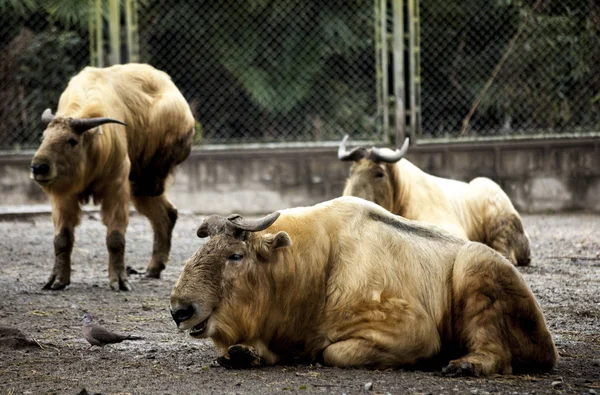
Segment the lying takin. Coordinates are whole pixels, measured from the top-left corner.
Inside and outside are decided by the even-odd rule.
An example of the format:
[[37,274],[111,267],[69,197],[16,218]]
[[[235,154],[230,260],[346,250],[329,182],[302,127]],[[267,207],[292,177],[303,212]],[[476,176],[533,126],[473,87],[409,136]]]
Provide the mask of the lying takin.
[[488,178],[478,177],[468,183],[433,176],[424,172],[403,157],[407,153],[409,139],[405,139],[403,147],[394,151],[386,148],[371,148],[359,147],[349,150],[345,147],[349,136],[345,136],[338,150],[338,158],[343,161],[354,161],[343,192],[343,196],[355,196],[375,202],[389,211],[408,219],[430,223],[442,228],[463,239],[484,243],[499,252],[516,265],[528,265],[530,261],[529,238],[523,227],[522,221],[509,198],[497,184]]
[[343,197],[311,207],[284,210],[258,220],[248,220],[236,215],[226,217],[210,216],[198,228],[198,237],[212,236],[188,261],[171,294],[171,314],[178,327],[196,338],[211,338],[223,354],[217,361],[224,366],[237,368],[298,360],[315,360],[337,367],[435,367],[442,361],[448,365],[442,370],[445,375],[487,375],[550,370],[558,361],[557,351],[535,298],[514,266],[499,254],[485,245],[457,238],[433,226],[396,216],[371,202],[353,197]]
[[31,163],[31,176],[51,198],[55,233],[54,242],[55,266],[44,289],[61,290],[71,282],[71,254],[74,242],[74,229],[80,221],[82,204],[92,198],[95,203],[101,203],[102,219],[107,228],[106,240],[109,256],[109,279],[111,288],[118,290],[130,290],[124,261],[125,237],[131,199],[137,211],[150,219],[154,234],[152,259],[147,271],[147,276],[158,278],[169,257],[172,230],[177,218],[177,210],[169,201],[165,193],[165,182],[175,167],[189,156],[193,138],[195,122],[188,103],[166,73],[144,64],[129,64],[102,68],[88,67],[72,78],[60,98],[56,115],[48,108],[41,117],[46,126],[43,136],[43,140]]

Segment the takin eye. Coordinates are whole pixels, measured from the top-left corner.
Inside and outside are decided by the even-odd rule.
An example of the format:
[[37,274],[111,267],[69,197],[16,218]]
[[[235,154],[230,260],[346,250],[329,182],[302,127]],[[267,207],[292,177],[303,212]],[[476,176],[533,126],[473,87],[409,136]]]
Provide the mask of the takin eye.
[[77,145],[78,143],[78,141],[76,139],[72,138],[71,137],[68,141],[69,144],[73,147]]
[[382,170],[377,170],[374,175],[375,178],[384,178],[385,176],[385,172]]
[[239,262],[240,261],[243,259],[243,256],[244,255],[235,253],[231,255],[228,258],[229,261]]

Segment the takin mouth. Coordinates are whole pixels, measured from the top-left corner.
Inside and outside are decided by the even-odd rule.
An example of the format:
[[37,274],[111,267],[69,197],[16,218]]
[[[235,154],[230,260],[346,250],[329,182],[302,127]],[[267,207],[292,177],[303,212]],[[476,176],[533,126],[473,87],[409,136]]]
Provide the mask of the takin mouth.
[[207,323],[210,316],[204,320],[200,323],[191,328],[189,332],[189,335],[193,337],[201,337],[205,332],[207,328]]

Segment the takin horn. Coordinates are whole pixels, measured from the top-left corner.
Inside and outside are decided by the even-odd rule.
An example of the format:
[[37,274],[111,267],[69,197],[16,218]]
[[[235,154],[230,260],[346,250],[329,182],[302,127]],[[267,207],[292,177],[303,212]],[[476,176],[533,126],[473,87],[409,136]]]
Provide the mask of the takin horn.
[[238,238],[244,238],[244,232],[254,232],[264,230],[274,223],[280,215],[278,211],[261,218],[252,220],[244,218],[238,214],[233,214],[227,217],[216,215],[211,215],[204,220],[197,231],[197,237],[202,238],[219,234],[226,234]]
[[127,124],[121,121],[115,119],[107,118],[92,118],[76,119],[72,119],[69,121],[69,125],[73,131],[77,134],[81,134],[88,130],[107,123],[116,123],[127,127]]
[[358,147],[348,151],[346,147],[346,144],[349,137],[350,136],[346,135],[345,136],[340,144],[338,151],[338,159],[342,161],[357,161],[367,156],[367,150],[363,147]]
[[277,220],[280,215],[280,212],[274,212],[264,217],[257,219],[252,220],[246,219],[236,213],[227,217],[228,223],[232,223],[235,228],[242,230],[254,232],[263,230],[267,228],[271,225]]
[[42,123],[46,126],[51,122],[53,121],[54,117],[50,108],[47,108],[43,113],[41,117]]
[[375,162],[379,162],[394,163],[399,161],[406,153],[408,149],[409,143],[409,138],[407,137],[404,142],[403,146],[399,149],[393,151],[387,148],[379,148],[373,147],[370,151],[369,155],[369,159]]

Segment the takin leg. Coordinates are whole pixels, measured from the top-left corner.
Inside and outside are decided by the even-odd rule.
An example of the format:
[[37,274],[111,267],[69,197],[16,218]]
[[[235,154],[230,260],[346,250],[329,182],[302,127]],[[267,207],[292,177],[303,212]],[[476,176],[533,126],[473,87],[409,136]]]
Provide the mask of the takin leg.
[[536,371],[548,371],[556,364],[558,355],[551,336],[547,328],[541,311],[532,293],[514,267],[505,259],[490,249],[478,243],[470,243],[461,248],[455,260],[452,280],[453,294],[452,308],[453,314],[453,340],[459,343],[466,351],[466,355],[449,363],[442,373],[449,376],[468,375],[511,374],[515,372]]
[[53,270],[48,280],[42,289],[51,290],[59,290],[63,289],[70,284],[71,266],[71,255],[74,242],[74,229],[79,223],[81,211],[77,198],[64,198],[52,197],[52,214],[55,232],[54,241],[55,263]]
[[109,255],[109,264],[108,266],[110,287],[115,291],[131,291],[132,289],[128,281],[124,258],[125,252],[125,234],[128,223],[129,209],[129,193],[128,186],[125,182],[126,187],[121,187],[111,193],[106,195],[102,202],[101,210],[103,221],[107,228],[106,243]]
[[263,365],[274,365],[279,361],[279,357],[271,351],[268,348],[261,340],[252,342],[248,342],[245,344],[236,344],[229,347],[226,354],[217,358],[217,362],[222,366],[228,369],[237,369],[255,367]]
[[178,216],[176,208],[171,204],[164,193],[159,196],[134,196],[134,204],[139,213],[147,217],[150,221],[153,229],[154,235],[152,258],[147,270],[147,277],[154,278],[159,278],[162,271],[166,266],[170,252],[172,232]]
[[428,360],[440,352],[441,342],[439,332],[434,322],[421,305],[415,302],[411,303],[395,298],[391,298],[384,301],[374,301],[361,307],[362,312],[354,311],[351,316],[346,315],[346,320],[336,320],[343,323],[333,329],[328,337],[337,340],[325,348],[322,355],[326,365],[341,367],[362,367],[383,368],[416,365],[414,364]]

